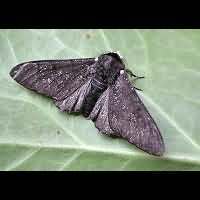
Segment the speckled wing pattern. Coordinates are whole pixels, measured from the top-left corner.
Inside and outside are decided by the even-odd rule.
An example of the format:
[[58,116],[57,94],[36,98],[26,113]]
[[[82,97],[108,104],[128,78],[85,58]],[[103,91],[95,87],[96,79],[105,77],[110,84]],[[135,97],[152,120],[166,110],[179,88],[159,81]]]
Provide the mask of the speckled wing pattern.
[[89,89],[90,85],[91,67],[96,61],[92,58],[88,58],[86,59],[58,60],[54,60],[34,61],[23,63],[16,66],[11,70],[10,74],[13,79],[23,86],[27,88],[50,97],[52,97],[57,107],[62,111],[75,112],[79,112],[84,99],[84,95],[86,94]]
[[109,87],[99,98],[92,111],[89,116],[89,120],[90,119],[95,122],[95,125],[98,130],[102,133],[109,135],[115,135],[118,133],[114,133],[110,126],[108,116],[109,115],[108,112],[109,95],[110,89]]
[[[114,85],[109,87],[102,95],[96,104],[93,110],[90,115],[90,118],[94,121],[96,126],[100,131],[100,132],[121,137],[127,139],[131,143],[135,145],[139,148],[149,153],[154,155],[161,156],[164,152],[164,145],[162,137],[158,128],[155,122],[152,118],[144,105],[137,94],[134,88],[128,79],[128,75],[125,73],[119,76]],[[100,100],[105,99],[104,102]]]

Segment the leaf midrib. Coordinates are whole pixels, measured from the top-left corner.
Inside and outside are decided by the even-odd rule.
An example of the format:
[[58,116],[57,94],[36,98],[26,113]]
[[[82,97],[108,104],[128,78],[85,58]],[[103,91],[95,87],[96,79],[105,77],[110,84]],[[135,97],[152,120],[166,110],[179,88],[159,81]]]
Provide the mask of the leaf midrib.
[[[191,159],[191,157],[179,156],[172,156],[166,155],[162,157],[159,157],[151,155],[144,153],[137,152],[123,151],[118,150],[116,151],[112,149],[107,148],[105,152],[102,148],[101,148],[89,146],[85,146],[65,145],[60,145],[56,146],[52,145],[42,145],[42,146],[38,144],[20,143],[15,144],[9,143],[0,143],[0,145],[7,146],[22,147],[39,149],[39,151],[41,151],[45,149],[50,149],[67,150],[72,150],[77,151],[77,150],[83,153],[86,152],[109,154],[125,156],[129,159],[140,158],[152,160],[150,159],[156,159],[166,161],[175,161],[181,163],[187,163],[195,164],[198,166],[200,166],[200,161],[197,159]],[[26,159],[22,162],[24,163],[26,160]],[[35,151],[38,152],[38,150]],[[28,159],[30,158],[29,156]]]

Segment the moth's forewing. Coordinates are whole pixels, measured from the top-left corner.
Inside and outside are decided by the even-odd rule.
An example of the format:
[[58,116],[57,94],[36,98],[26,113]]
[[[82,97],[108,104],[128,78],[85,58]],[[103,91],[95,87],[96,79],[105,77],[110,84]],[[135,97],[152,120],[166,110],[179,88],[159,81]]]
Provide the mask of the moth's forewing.
[[163,155],[165,148],[162,136],[155,122],[149,113],[139,97],[136,92],[134,88],[128,79],[128,75],[125,73],[119,76],[115,84],[110,91],[109,98],[109,111],[108,116],[111,129],[116,132],[120,134],[123,138],[127,139],[130,143],[135,144],[139,148],[151,154],[159,156]]
[[[80,110],[81,104],[83,102],[85,91],[84,85],[88,82],[90,78],[89,73],[90,75],[90,66],[95,63],[94,58],[89,58],[87,59],[82,59],[60,60],[49,60],[35,61],[23,63],[16,66],[10,71],[10,76],[20,84],[26,88],[36,91],[36,92],[53,98],[57,106],[63,111],[75,112]],[[69,99],[69,97],[73,97],[75,99]],[[79,92],[75,91],[79,90]]]

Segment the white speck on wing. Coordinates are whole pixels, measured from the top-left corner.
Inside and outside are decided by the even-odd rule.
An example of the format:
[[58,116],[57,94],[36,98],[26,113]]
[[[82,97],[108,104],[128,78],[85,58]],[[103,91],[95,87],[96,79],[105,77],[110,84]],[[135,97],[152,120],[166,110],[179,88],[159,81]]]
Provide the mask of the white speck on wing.
[[62,75],[62,71],[60,71],[59,70],[58,75]]
[[48,83],[51,83],[51,79],[49,78],[47,79]]

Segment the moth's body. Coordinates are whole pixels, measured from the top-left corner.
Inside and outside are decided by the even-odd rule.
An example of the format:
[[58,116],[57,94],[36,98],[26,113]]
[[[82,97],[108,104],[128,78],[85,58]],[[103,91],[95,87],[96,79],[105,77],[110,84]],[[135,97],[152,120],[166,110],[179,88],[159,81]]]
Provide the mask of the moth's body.
[[100,132],[107,135],[121,137],[127,139],[130,143],[134,144],[139,148],[151,154],[161,156],[164,152],[164,142],[157,126],[138,96],[134,88],[128,79],[128,72],[133,75],[130,71],[127,70],[119,54],[111,52],[112,53],[103,54],[96,58],[75,59],[65,60],[55,60],[33,61],[19,64],[12,69],[10,73],[12,78],[25,87],[52,98],[55,104],[61,111],[70,113],[75,112],[79,112],[93,121]]
[[91,70],[93,71],[93,76],[91,79],[91,88],[89,92],[86,96],[81,110],[82,114],[86,117],[88,117],[96,103],[98,99],[105,90],[110,86],[115,83],[115,82],[120,74],[120,71],[125,69],[125,67],[120,58],[118,54],[117,54],[112,53],[100,56],[93,66],[90,66],[95,70]]

